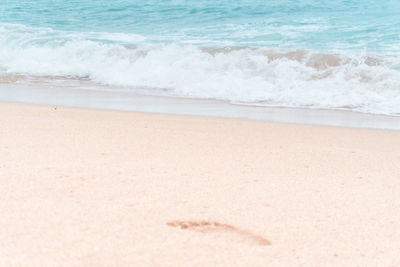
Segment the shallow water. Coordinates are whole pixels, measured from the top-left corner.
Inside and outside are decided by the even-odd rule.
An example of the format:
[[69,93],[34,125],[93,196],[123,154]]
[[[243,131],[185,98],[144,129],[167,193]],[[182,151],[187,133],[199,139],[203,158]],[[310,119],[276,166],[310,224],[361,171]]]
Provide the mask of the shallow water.
[[37,84],[41,82],[58,84],[65,80],[81,81],[88,87],[99,90],[133,91],[151,95],[161,95],[224,100],[228,102],[252,105],[344,109],[355,110],[370,113],[395,115],[400,114],[400,1],[381,1],[357,0],[327,1],[294,0],[280,1],[149,1],[93,0],[77,1],[23,0],[19,1],[3,0],[0,5],[0,83]]

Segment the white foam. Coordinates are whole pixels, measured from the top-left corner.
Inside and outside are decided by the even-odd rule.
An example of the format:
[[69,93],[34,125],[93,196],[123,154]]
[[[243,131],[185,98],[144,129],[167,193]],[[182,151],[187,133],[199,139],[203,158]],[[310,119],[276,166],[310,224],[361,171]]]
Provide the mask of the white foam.
[[150,46],[141,44],[138,48],[126,47],[126,43],[136,45],[146,40],[143,36],[124,34],[55,32],[50,29],[19,29],[2,25],[0,29],[0,70],[9,74],[87,77],[96,82],[130,90],[141,89],[152,94],[157,93],[185,97],[217,99],[246,104],[297,107],[328,108],[346,108],[370,113],[389,114],[400,114],[400,72],[398,68],[400,62],[398,57],[378,57],[379,64],[368,64],[368,55],[335,55],[341,63],[323,67],[324,61],[317,66],[311,64],[318,54],[309,51],[300,53],[301,56],[288,56],[269,49],[240,49],[227,52],[222,50],[208,51],[189,45],[183,46],[176,45]]

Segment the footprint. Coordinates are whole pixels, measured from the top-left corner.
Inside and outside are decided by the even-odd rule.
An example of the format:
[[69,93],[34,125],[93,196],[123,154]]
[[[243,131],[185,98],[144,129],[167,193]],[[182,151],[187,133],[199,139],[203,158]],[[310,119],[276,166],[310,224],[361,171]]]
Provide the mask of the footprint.
[[225,238],[233,238],[238,240],[241,242],[247,243],[253,245],[264,246],[271,245],[270,241],[261,236],[252,233],[248,231],[239,229],[231,225],[217,222],[213,221],[171,221],[166,223],[167,225],[184,230],[189,230],[204,233],[220,233],[224,234]]

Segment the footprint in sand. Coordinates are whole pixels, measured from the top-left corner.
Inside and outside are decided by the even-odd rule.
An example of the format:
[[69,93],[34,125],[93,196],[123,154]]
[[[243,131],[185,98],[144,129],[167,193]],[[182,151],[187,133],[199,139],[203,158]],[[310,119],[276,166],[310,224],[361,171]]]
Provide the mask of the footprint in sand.
[[199,232],[204,233],[210,233],[223,234],[224,238],[231,239],[235,239],[241,242],[253,245],[264,246],[271,245],[270,241],[269,241],[263,237],[244,230],[239,229],[231,225],[217,222],[213,221],[171,221],[166,223],[167,225],[183,230],[187,230]]

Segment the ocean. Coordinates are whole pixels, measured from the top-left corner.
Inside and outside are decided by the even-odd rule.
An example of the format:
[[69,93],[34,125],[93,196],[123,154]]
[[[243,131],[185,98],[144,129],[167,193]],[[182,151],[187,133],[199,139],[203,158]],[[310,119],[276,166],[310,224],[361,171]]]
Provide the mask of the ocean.
[[74,84],[76,90],[81,89],[135,92],[146,95],[222,100],[234,104],[262,106],[349,110],[375,114],[400,115],[400,0],[345,0],[329,1],[321,0],[241,1],[223,0],[171,1],[104,0],[1,0],[0,5],[0,84],[20,84],[25,86],[43,84],[57,86],[65,83]]

